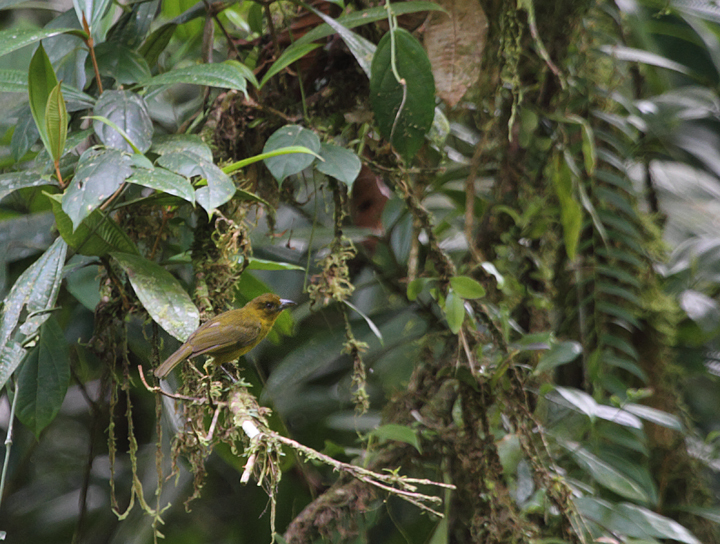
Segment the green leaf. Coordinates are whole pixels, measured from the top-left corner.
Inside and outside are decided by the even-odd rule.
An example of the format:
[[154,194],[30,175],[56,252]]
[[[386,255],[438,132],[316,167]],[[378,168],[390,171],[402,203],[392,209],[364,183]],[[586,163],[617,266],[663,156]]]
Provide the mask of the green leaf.
[[416,448],[418,452],[422,454],[422,450],[417,431],[406,426],[395,424],[385,424],[370,432],[369,435],[374,437],[382,441],[388,440],[399,441],[411,445]]
[[62,271],[67,251],[67,244],[59,237],[41,257],[21,274],[4,300],[2,318],[0,322],[0,345],[3,359],[0,363],[0,391],[21,362],[24,351],[16,342],[13,336],[24,310],[29,314],[18,330],[24,338],[31,338],[50,315],[48,311],[54,307],[62,278]]
[[563,229],[563,235],[566,252],[569,260],[574,261],[576,256],[577,246],[582,225],[582,208],[575,199],[573,193],[573,189],[572,176],[569,168],[566,163],[561,161],[559,156],[555,156],[552,177],[560,206],[560,216]]
[[651,503],[650,498],[646,492],[638,482],[623,473],[604,460],[595,455],[584,448],[578,443],[569,441],[560,441],[561,445],[566,448],[575,460],[578,465],[586,471],[597,483],[619,495],[628,499],[638,501],[645,503]]
[[132,241],[116,222],[98,210],[93,211],[78,227],[74,229],[71,219],[62,209],[62,195],[58,194],[54,195],[44,193],[50,200],[58,230],[62,238],[79,254],[89,256],[103,256],[113,251],[137,254],[139,253],[135,245]]
[[[384,6],[351,12],[339,17],[336,21],[346,29],[350,29],[367,24],[382,20],[386,20],[388,16],[387,10]],[[392,8],[394,15],[399,16],[404,14],[415,13],[421,11],[445,11],[442,7],[436,3],[424,1],[407,1],[409,2],[393,3]],[[314,28],[296,40],[294,44],[301,45],[313,42],[338,32],[326,23],[325,23]]]
[[201,64],[175,69],[142,82],[142,85],[146,87],[162,85],[183,84],[201,85],[205,86],[240,90],[247,95],[247,83],[244,70],[238,69],[237,64],[225,62],[223,63]]
[[57,185],[57,182],[51,179],[49,175],[42,175],[35,172],[27,171],[15,172],[0,175],[0,200],[15,191],[25,188],[46,185]]
[[616,45],[612,46],[607,45],[598,48],[604,53],[618,60],[647,64],[679,72],[683,74],[691,74],[692,72],[685,66],[671,60],[666,56],[639,49]]
[[145,81],[151,77],[151,71],[144,57],[137,52],[123,45],[116,43],[106,42],[100,44],[95,47],[96,57],[100,74],[101,76],[113,78],[119,85],[130,85]]
[[[370,42],[366,39],[352,32],[337,20],[333,19],[327,15],[304,2],[300,2],[301,5],[322,19],[328,25],[341,36],[346,45],[353,55],[360,66],[369,78],[371,77],[371,63],[376,49],[375,45]],[[297,47],[305,47],[301,45]]]
[[615,304],[604,301],[599,301],[596,306],[597,309],[602,312],[621,319],[634,326],[640,329],[640,325],[636,317],[627,310]]
[[227,174],[226,174],[210,160],[206,160],[204,156],[198,155],[191,151],[183,152],[166,153],[158,159],[158,163],[172,172],[188,177],[199,176],[207,181],[207,185],[196,190],[195,195],[196,202],[202,206],[208,213],[231,199],[236,191],[235,185]]
[[485,290],[481,284],[475,280],[467,276],[457,276],[450,278],[450,285],[455,292],[464,299],[476,299],[484,297],[486,293]]
[[[373,57],[370,82],[370,99],[380,133],[389,140],[401,156],[408,162],[423,145],[425,135],[432,125],[435,106],[435,85],[429,60],[422,46],[410,33],[402,28],[385,34],[381,40]],[[392,49],[391,42],[394,38],[395,44],[394,51],[395,57],[394,61],[399,77],[406,82],[404,86],[397,80],[392,68]]]
[[353,184],[360,172],[361,168],[361,162],[357,155],[351,151],[335,145],[322,143],[321,146],[320,155],[324,162],[320,162],[316,163],[315,168],[322,173],[332,177],[344,183],[348,186],[348,191],[352,190]]
[[[84,19],[92,31],[96,31],[98,24],[104,15],[112,0],[73,0],[73,4],[79,21],[82,25]],[[93,37],[96,37],[96,32],[93,32]]]
[[283,270],[295,270],[304,271],[305,269],[300,266],[288,263],[272,261],[250,257],[248,260],[248,265],[245,270],[270,270],[274,271]]
[[68,120],[68,116],[65,102],[61,90],[61,84],[57,84],[51,92],[48,98],[45,114],[46,132],[49,146],[48,151],[53,161],[57,162],[62,157],[67,138]]
[[[146,152],[151,147],[153,132],[153,126],[147,106],[144,99],[135,93],[128,91],[118,91],[108,90],[101,95],[94,108],[94,115],[105,118],[113,123],[123,131],[141,153]],[[123,135],[107,124],[95,119],[93,125],[95,132],[102,142],[108,147],[131,153],[135,150],[125,140]]]
[[155,66],[161,54],[170,42],[175,31],[178,25],[171,22],[163,25],[158,28],[149,35],[138,51],[145,59],[149,66]]
[[85,307],[93,313],[101,301],[100,290],[100,280],[98,272],[99,268],[98,263],[91,258],[76,255],[70,259],[64,269],[65,285],[69,293]]
[[273,150],[273,151],[253,156],[227,165],[222,168],[223,172],[230,174],[248,165],[274,157],[298,153],[303,153],[311,155],[319,159],[323,158],[317,153],[303,146],[290,146]]
[[18,397],[16,413],[20,421],[32,431],[37,439],[45,427],[54,420],[59,411],[66,394],[71,374],[70,370],[69,347],[61,328],[55,319],[51,318],[42,325],[38,342],[25,361],[18,375]]
[[533,373],[535,376],[551,370],[557,367],[575,360],[582,352],[582,345],[575,341],[566,341],[555,344],[547,351],[541,355],[540,360]]
[[503,275],[499,272],[493,263],[487,262],[483,262],[481,265],[484,270],[489,274],[495,277],[497,284],[498,289],[503,289],[505,283],[505,279]]
[[199,326],[199,313],[189,296],[175,277],[157,264],[137,255],[122,253],[112,253],[111,255],[125,271],[138,298],[154,321],[158,323],[164,330],[177,339],[184,342]]
[[307,44],[299,46],[294,45],[287,48],[283,53],[270,67],[260,82],[259,88],[262,88],[267,82],[271,78],[312,51],[320,47],[320,44]]
[[45,118],[49,98],[52,91],[58,84],[53,68],[47,55],[41,43],[33,56],[30,63],[28,81],[28,89],[30,106],[32,114],[42,141],[49,154],[52,158],[52,148],[48,138],[47,125]]
[[588,518],[607,530],[617,534],[629,537],[645,539],[666,538],[689,544],[702,544],[687,529],[675,521],[655,513],[643,507],[627,503],[622,503],[615,505],[607,501],[586,496],[575,498],[574,502],[582,516]]
[[18,121],[13,131],[10,146],[13,159],[18,162],[29,152],[40,136],[37,126],[31,112],[29,104],[19,109],[18,114]]
[[375,336],[377,337],[381,344],[384,344],[383,336],[380,330],[372,320],[368,316],[355,306],[346,300],[345,299],[344,303],[349,307],[360,315],[364,319]]
[[[309,149],[314,153],[320,152],[321,146],[319,139],[315,133],[298,125],[285,125],[270,136],[265,144],[263,152],[268,153],[283,148],[293,146],[302,146]],[[311,165],[315,159],[310,155],[297,153],[269,158],[264,161],[273,176],[281,184],[286,177],[300,172]]]
[[212,152],[208,145],[197,135],[181,134],[183,135],[174,135],[157,138],[153,143],[152,150],[159,155],[163,155],[173,153],[181,153],[190,154],[199,158],[205,161],[212,162],[213,158]]
[[0,32],[0,57],[43,39],[67,33],[78,34],[77,29],[67,28],[46,28],[41,30],[29,29],[24,30],[16,29],[6,30]]
[[407,289],[407,296],[408,300],[412,301],[416,300],[419,295],[426,287],[430,282],[436,281],[436,278],[417,278],[409,283]]
[[462,326],[465,315],[464,300],[450,288],[448,292],[443,309],[448,325],[453,334],[458,334]]
[[22,70],[10,69],[0,69],[0,92],[20,92],[24,93],[28,91],[28,73]]
[[195,203],[195,191],[191,183],[187,178],[160,167],[155,167],[151,169],[136,168],[130,177],[126,179],[127,182],[147,187],[179,197],[193,204]]
[[74,178],[63,196],[62,203],[63,210],[71,219],[75,230],[85,218],[115,192],[132,172],[132,162],[129,156],[115,149],[95,150],[90,148],[80,158]]
[[663,411],[652,408],[648,406],[630,403],[623,405],[623,409],[645,420],[667,428],[681,432],[684,430],[680,419],[676,416]]

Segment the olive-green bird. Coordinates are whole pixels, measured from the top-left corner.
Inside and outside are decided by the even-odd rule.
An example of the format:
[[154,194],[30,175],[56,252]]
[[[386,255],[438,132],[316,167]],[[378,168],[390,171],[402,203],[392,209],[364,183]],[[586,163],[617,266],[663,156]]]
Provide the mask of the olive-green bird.
[[263,294],[248,302],[244,307],[223,313],[207,321],[191,334],[187,341],[155,370],[154,374],[159,378],[165,378],[175,366],[186,359],[205,354],[213,356],[215,364],[223,364],[234,360],[250,351],[269,333],[280,314],[285,308],[296,305],[293,301],[281,298],[273,294]]

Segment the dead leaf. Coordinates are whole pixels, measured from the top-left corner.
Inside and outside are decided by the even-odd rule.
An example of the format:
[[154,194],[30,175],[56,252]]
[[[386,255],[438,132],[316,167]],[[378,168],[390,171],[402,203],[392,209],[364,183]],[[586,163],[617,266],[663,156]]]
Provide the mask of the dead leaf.
[[439,0],[437,1],[448,13],[437,11],[430,15],[426,28],[424,43],[430,60],[438,94],[450,107],[455,106],[465,94],[469,87],[476,82],[480,74],[481,61],[487,33],[487,20],[485,14],[477,0]]

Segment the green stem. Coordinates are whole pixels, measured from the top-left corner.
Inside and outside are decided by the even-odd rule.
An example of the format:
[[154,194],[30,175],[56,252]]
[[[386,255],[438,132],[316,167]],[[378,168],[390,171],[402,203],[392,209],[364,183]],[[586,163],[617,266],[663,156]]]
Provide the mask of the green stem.
[[8,428],[5,441],[6,453],[2,469],[2,474],[0,478],[0,507],[2,504],[2,498],[4,494],[7,473],[9,465],[10,454],[13,441],[12,437],[13,429],[14,416],[18,399],[18,382],[15,378],[15,389],[11,406]]

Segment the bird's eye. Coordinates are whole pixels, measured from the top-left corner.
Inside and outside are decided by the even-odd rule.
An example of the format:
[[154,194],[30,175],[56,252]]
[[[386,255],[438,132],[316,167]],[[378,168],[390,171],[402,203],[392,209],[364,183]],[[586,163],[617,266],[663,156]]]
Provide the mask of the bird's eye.
[[272,302],[267,302],[265,306],[268,309],[273,309],[274,305]]

